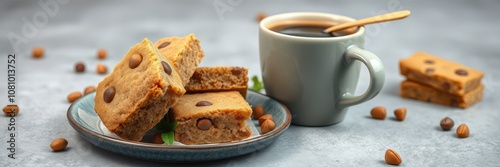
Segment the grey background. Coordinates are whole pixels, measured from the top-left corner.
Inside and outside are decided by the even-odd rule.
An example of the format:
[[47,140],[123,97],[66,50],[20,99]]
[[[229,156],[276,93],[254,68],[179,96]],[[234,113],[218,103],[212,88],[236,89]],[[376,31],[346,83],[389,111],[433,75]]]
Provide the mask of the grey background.
[[[238,0],[230,1],[220,0],[198,1],[105,1],[71,1],[59,5],[59,11],[40,24],[32,34],[15,50],[7,36],[10,32],[22,36],[23,18],[30,21],[45,10],[37,3],[49,1],[0,1],[0,67],[0,106],[6,105],[7,83],[7,54],[17,53],[17,99],[21,112],[16,119],[16,160],[7,158],[7,130],[9,117],[0,116],[0,166],[197,166],[201,165],[216,166],[385,166],[384,151],[390,148],[398,152],[403,160],[402,166],[500,166],[499,98],[497,94],[500,89],[499,51],[500,37],[499,29],[500,1],[422,1],[404,0],[380,1],[366,0],[353,2],[348,0],[338,1],[260,1]],[[400,9],[409,9],[413,13],[408,19],[387,23],[367,26],[367,43],[365,47],[380,57],[386,67],[386,83],[381,93],[371,101],[352,107],[342,123],[326,127],[308,127],[292,126],[273,144],[262,150],[243,156],[200,164],[169,164],[144,161],[126,157],[102,150],[88,143],[70,126],[66,118],[66,112],[69,105],[65,97],[72,91],[81,91],[88,85],[95,85],[105,76],[94,73],[96,62],[106,63],[111,69],[127,51],[129,47],[146,37],[154,41],[165,36],[183,36],[193,32],[199,38],[206,55],[202,66],[229,65],[245,66],[250,69],[249,75],[260,75],[258,48],[258,30],[255,15],[261,11],[270,15],[287,12],[306,11],[333,13],[350,16],[357,19]],[[417,51],[424,51],[462,63],[485,72],[483,81],[485,98],[479,103],[465,110],[405,99],[398,96],[399,84],[404,78],[398,74],[398,61]],[[70,142],[66,152],[54,153],[49,146],[50,142],[57,137],[64,137]],[[388,108],[388,118],[382,121],[369,118],[370,109],[378,104]],[[447,115],[456,121],[453,131],[444,132],[439,129],[439,121]],[[466,122],[471,132],[470,138],[460,139],[455,137],[455,127]],[[407,119],[403,122],[395,121],[392,111],[399,107],[408,107]],[[45,57],[37,60],[31,58],[31,51],[34,46],[45,47]],[[88,70],[82,74],[74,74],[74,64],[78,61],[84,61]],[[98,48],[108,49],[109,59],[99,60],[94,57]],[[230,6],[220,17],[214,5],[216,1]],[[368,83],[360,82],[358,92],[363,92]],[[362,68],[361,79],[368,77],[366,69]]]

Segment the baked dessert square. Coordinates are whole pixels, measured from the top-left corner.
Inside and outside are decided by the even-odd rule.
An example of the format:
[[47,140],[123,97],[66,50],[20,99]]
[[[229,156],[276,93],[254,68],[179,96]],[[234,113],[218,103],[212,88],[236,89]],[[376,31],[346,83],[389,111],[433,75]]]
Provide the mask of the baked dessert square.
[[400,61],[400,72],[409,80],[421,83],[429,86],[437,90],[456,95],[463,95],[475,89],[480,85],[480,81],[484,74],[482,72],[452,61],[446,60],[430,54],[422,52],[417,52],[410,57]]
[[124,139],[136,141],[140,141],[147,131],[155,126],[163,117],[168,112],[168,108],[172,106],[185,92],[181,78],[171,61],[162,56],[158,49],[146,38],[141,42],[132,47],[119,63],[115,66],[111,74],[107,76],[98,84],[94,101],[95,105],[94,109],[107,129]]
[[466,108],[474,104],[479,101],[483,98],[483,94],[484,86],[481,84],[467,93],[461,96],[439,91],[439,90],[411,81],[402,81],[401,86],[400,95],[403,97],[408,98],[431,102],[444,105],[463,108]]
[[187,93],[217,92],[220,91],[238,91],[245,99],[248,87],[248,69],[243,67],[221,66],[216,67],[200,67],[196,69],[193,75],[190,79],[190,81],[185,87]]
[[172,107],[170,113],[173,118],[177,123],[177,126],[174,133],[175,135],[175,140],[184,144],[199,144],[238,141],[247,138],[251,136],[251,131],[248,125],[244,122],[250,118],[252,111],[250,106],[237,91],[228,91],[226,92],[213,92],[194,94],[186,94],[180,98],[177,104]]
[[196,68],[200,63],[203,57],[204,57],[204,53],[200,46],[200,42],[193,34],[183,37],[173,37],[163,38],[157,41],[155,45],[165,57],[166,57],[172,62],[174,67],[177,69],[182,79],[184,85],[186,85],[194,72]]

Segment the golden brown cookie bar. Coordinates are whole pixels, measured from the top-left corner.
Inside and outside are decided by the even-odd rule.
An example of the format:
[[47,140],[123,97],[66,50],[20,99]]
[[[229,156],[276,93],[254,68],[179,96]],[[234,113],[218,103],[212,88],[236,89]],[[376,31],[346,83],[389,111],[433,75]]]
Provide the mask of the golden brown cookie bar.
[[95,105],[94,109],[99,116],[104,125],[112,132],[124,139],[137,141],[141,140],[147,131],[156,125],[167,112],[169,107],[171,107],[185,92],[180,76],[175,68],[170,61],[161,55],[158,50],[148,39],[145,39],[131,48],[123,58],[114,68],[113,72],[107,76],[98,84],[94,101]]
[[200,46],[200,41],[192,34],[189,35],[181,38],[177,37],[173,37],[163,38],[157,41],[155,45],[165,57],[166,57],[172,62],[174,67],[177,68],[183,82],[183,85],[186,85],[194,72],[196,68],[200,63],[203,57],[204,57],[204,53]]
[[461,96],[449,94],[445,92],[440,91],[415,82],[409,81],[403,81],[401,84],[400,94],[402,97],[409,98],[441,104],[455,107],[466,108],[481,100],[483,97],[483,92],[484,86],[481,84],[464,95]]
[[441,91],[457,95],[463,95],[474,89],[480,85],[480,81],[483,76],[482,72],[451,61],[447,60],[422,52],[417,52],[410,57],[400,61],[400,73],[408,78],[407,79],[427,85]]
[[184,144],[197,144],[238,141],[247,138],[251,135],[251,131],[244,121],[250,119],[252,110],[250,106],[237,91],[230,91],[228,92],[214,92],[194,94],[186,94],[180,98],[179,102],[171,109],[172,115],[177,124],[175,131],[175,140]]
[[197,68],[190,80],[190,81],[185,87],[187,93],[217,92],[220,91],[238,91],[245,99],[248,87],[248,69],[243,67],[219,66],[217,67],[201,67]]

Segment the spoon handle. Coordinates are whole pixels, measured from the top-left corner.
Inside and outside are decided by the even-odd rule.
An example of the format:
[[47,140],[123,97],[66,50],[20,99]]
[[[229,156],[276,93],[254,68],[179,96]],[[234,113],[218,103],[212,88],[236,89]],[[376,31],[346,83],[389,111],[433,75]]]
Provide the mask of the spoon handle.
[[340,30],[352,27],[382,22],[396,20],[405,18],[410,15],[411,12],[408,10],[402,10],[404,11],[399,11],[380,15],[374,16],[351,22],[344,23],[336,26],[332,26],[332,27],[326,29],[325,32],[329,32],[329,33]]

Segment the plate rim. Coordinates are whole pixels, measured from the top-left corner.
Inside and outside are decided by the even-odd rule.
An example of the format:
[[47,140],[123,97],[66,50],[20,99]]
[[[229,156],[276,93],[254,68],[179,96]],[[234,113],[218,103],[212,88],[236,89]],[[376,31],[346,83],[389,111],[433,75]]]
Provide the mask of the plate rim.
[[71,114],[73,109],[75,105],[79,103],[85,96],[89,96],[95,94],[95,92],[87,94],[71,104],[67,111],[67,117],[68,121],[73,128],[78,129],[77,131],[85,132],[85,133],[94,137],[95,138],[101,138],[110,142],[131,146],[139,148],[156,149],[162,149],[185,150],[190,150],[213,149],[219,149],[233,147],[248,144],[262,140],[265,140],[270,138],[281,133],[288,128],[291,124],[291,114],[288,108],[284,104],[277,100],[259,92],[248,89],[247,92],[252,92],[259,95],[266,97],[275,101],[283,107],[285,112],[285,120],[283,124],[275,130],[265,134],[246,140],[234,142],[222,143],[218,144],[200,145],[170,145],[149,143],[137,141],[131,141],[120,139],[118,139],[95,132],[88,129],[76,122]]

